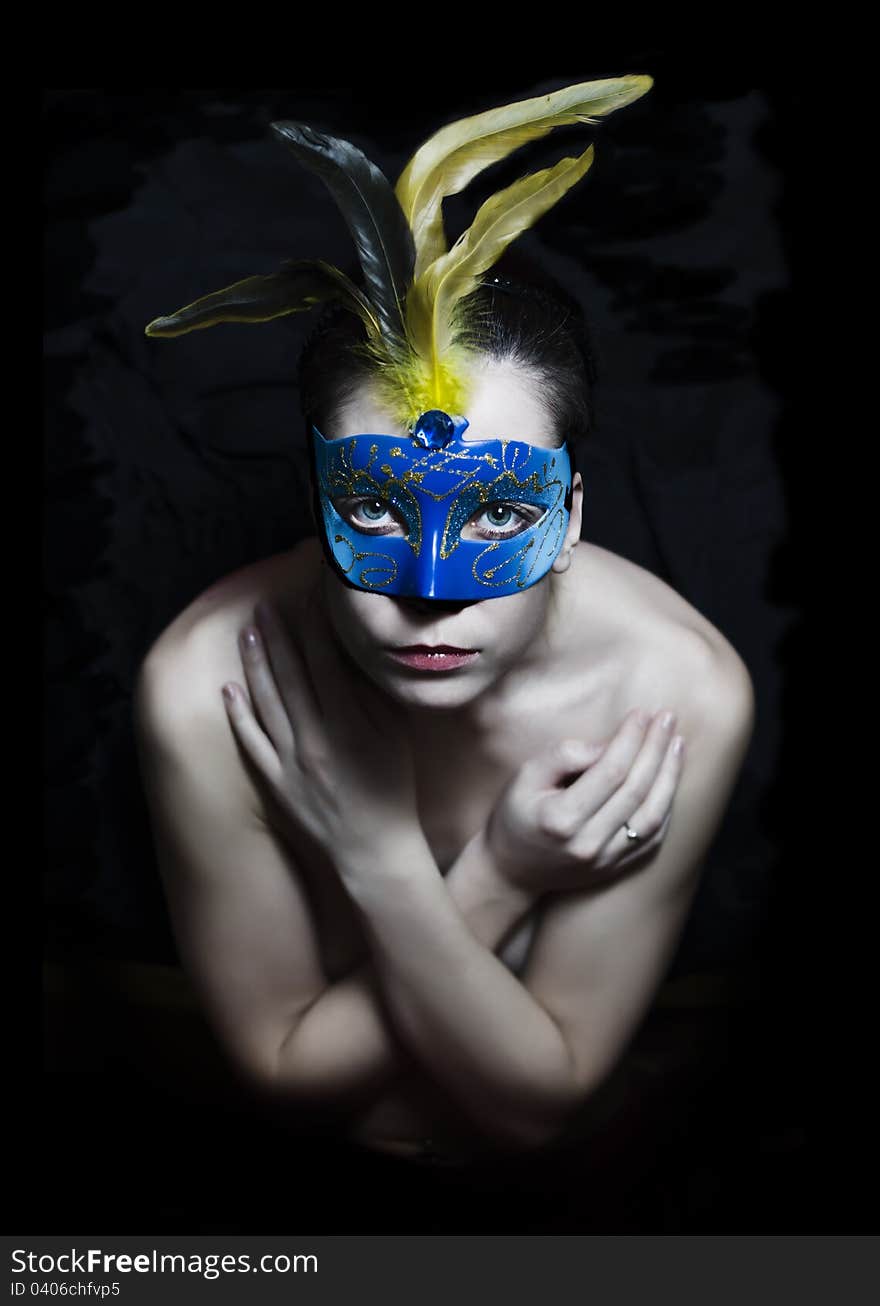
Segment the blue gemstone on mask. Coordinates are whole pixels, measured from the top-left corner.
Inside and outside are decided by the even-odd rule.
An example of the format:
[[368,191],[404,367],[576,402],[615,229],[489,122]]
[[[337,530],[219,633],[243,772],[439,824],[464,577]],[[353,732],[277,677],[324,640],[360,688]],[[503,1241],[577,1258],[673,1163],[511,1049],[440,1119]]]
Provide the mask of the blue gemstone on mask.
[[415,424],[412,435],[412,441],[416,444],[431,450],[443,449],[452,439],[455,433],[455,424],[450,416],[441,410],[431,410],[420,415]]

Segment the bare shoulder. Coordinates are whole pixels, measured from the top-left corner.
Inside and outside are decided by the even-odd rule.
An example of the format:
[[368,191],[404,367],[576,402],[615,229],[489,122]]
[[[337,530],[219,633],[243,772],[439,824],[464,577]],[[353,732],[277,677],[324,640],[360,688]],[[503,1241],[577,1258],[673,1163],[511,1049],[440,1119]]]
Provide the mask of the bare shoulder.
[[317,539],[310,538],[302,541],[293,549],[240,569],[216,582],[189,604],[160,635],[148,651],[141,668],[141,679],[168,690],[174,700],[164,704],[173,715],[219,695],[223,683],[230,678],[241,681],[242,673],[237,648],[237,635],[243,624],[253,621],[255,605],[262,600],[281,606],[295,601],[300,591],[312,582],[321,551]]
[[600,595],[613,625],[623,633],[619,645],[627,650],[614,719],[637,706],[653,712],[668,706],[676,713],[676,730],[685,740],[684,767],[675,797],[675,815],[663,845],[643,869],[646,873],[630,878],[615,891],[619,898],[650,899],[659,890],[662,896],[671,888],[686,893],[693,888],[705,853],[723,816],[752,738],[755,718],[754,686],[745,662],[724,634],[679,594],[653,574],[604,550],[598,550],[587,562],[595,602]]
[[249,780],[231,736],[220,691],[227,680],[244,681],[237,641],[239,629],[254,619],[254,607],[261,599],[280,606],[296,601],[300,589],[311,583],[321,551],[317,539],[306,539],[291,550],[242,568],[218,581],[187,606],[157,638],[141,664],[135,688],[134,715],[142,755],[197,754],[203,765],[213,767],[230,798],[238,791],[251,809],[258,805],[257,790]]
[[621,699],[616,706],[620,714],[638,705],[652,711],[668,705],[676,710],[682,732],[692,740],[707,733],[713,737],[750,730],[754,714],[754,688],[745,661],[722,632],[681,595],[654,574],[609,551],[581,543],[572,580],[576,607],[583,604],[585,620],[594,621],[599,610],[620,653],[624,670],[619,679]]

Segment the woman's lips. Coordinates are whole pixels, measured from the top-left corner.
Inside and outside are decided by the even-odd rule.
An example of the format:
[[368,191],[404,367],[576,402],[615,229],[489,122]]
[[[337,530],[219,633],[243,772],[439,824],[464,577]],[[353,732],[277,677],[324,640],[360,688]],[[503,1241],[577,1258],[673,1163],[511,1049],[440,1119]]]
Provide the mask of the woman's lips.
[[419,645],[389,649],[390,656],[395,660],[410,668],[422,671],[438,672],[451,670],[462,666],[474,660],[479,654],[479,650],[458,648],[445,645],[430,646]]

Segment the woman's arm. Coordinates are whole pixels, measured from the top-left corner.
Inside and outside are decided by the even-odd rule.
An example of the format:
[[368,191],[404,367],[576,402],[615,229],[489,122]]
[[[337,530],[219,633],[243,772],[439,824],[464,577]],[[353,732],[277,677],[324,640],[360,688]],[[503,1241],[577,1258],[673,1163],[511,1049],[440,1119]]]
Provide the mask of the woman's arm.
[[[191,683],[181,664],[203,660],[197,634],[190,648],[147,659],[135,688],[134,717],[141,771],[150,813],[156,851],[180,955],[216,1033],[238,1067],[259,1085],[326,1104],[364,1104],[414,1063],[389,1023],[378,995],[372,961],[332,984],[323,967],[306,883],[290,847],[267,825],[225,719],[218,710],[180,693],[181,683]],[[482,948],[496,949],[531,906],[536,896],[498,876],[483,851],[482,833],[470,841],[446,875],[445,891]]]
[[[226,1046],[256,1079],[324,1100],[338,1089],[357,1097],[415,1059],[487,1133],[506,1141],[534,1141],[553,1129],[559,1106],[580,1088],[571,1078],[556,1078],[569,1059],[561,1029],[490,953],[532,901],[502,877],[480,838],[472,841],[444,884],[417,826],[383,819],[381,831],[400,830],[400,837],[367,839],[374,854],[359,866],[356,857],[345,867],[351,892],[368,922],[378,982],[366,972],[330,987],[323,969],[298,866],[260,820],[233,736],[217,714],[181,701],[179,666],[154,658],[142,675],[137,698],[138,735],[159,856],[182,957]],[[491,1054],[499,1040],[486,1034],[503,1023],[514,1040],[523,1038],[522,1016],[535,1033],[534,1054],[511,1062]],[[411,891],[394,901],[403,856],[410,850]],[[525,1092],[509,1113],[511,1069]],[[197,669],[205,661],[198,648],[190,651]],[[362,847],[362,838],[341,847]]]
[[[312,1004],[296,1018],[279,1044],[268,1076],[271,1086],[282,1091],[292,1089],[352,1101],[372,1100],[403,1072],[413,1069],[413,1060],[388,1019],[372,956],[349,975],[325,987]],[[538,896],[513,884],[497,873],[486,846],[484,830],[471,839],[441,882],[441,891],[476,946],[491,953],[496,951],[535,902]],[[404,849],[398,845],[387,848],[385,870],[391,873]],[[375,867],[384,859],[379,849],[370,863]]]
[[[387,738],[388,720],[365,685],[360,699],[347,689],[331,641],[306,642],[309,676],[282,631],[268,623],[269,659],[259,642],[245,650],[244,666],[254,709],[239,687],[229,701],[230,720],[239,742],[266,779],[273,797],[321,843],[363,919],[376,970],[376,993],[406,1049],[487,1137],[526,1147],[550,1138],[611,1065],[651,996],[683,922],[700,863],[725,807],[751,726],[743,690],[751,686],[744,668],[700,646],[699,660],[678,670],[703,691],[707,706],[694,733],[693,770],[674,839],[652,848],[637,877],[603,892],[613,901],[633,903],[627,927],[592,941],[600,956],[610,948],[627,972],[628,1005],[582,984],[572,993],[563,981],[555,996],[565,1014],[569,1000],[583,1017],[579,1026],[554,1019],[552,1002],[545,1006],[472,936],[449,896],[413,810],[412,786],[403,738]],[[533,810],[556,821],[553,806],[586,800],[591,811],[583,835],[607,825],[603,843],[619,829],[624,814],[640,809],[651,775],[677,775],[667,763],[669,739],[658,722],[648,731],[632,712],[589,774],[585,773],[564,798],[542,792]],[[282,1045],[277,1073],[309,1059],[304,1046],[304,1021],[296,1020]],[[662,896],[674,909],[658,910],[655,886],[672,878],[680,891]],[[549,857],[546,869],[517,867],[517,884],[530,871],[535,884],[556,868]],[[612,1032],[606,1044],[584,1038],[584,1029],[608,1026]],[[581,854],[573,858],[565,847],[564,875],[577,871]],[[387,729],[374,758],[368,753],[383,719]],[[305,689],[310,678],[316,699]]]
[[380,857],[348,855],[339,872],[365,920],[381,991],[396,1029],[407,1048],[485,1134],[504,1144],[527,1147],[548,1141],[612,1068],[649,1004],[680,933],[698,878],[699,868],[721,820],[752,733],[753,715],[750,680],[741,665],[723,665],[701,681],[707,697],[702,729],[689,731],[689,766],[681,784],[667,838],[641,872],[602,889],[557,897],[542,928],[522,985],[468,932],[445,891],[424,839],[413,833],[389,842]]

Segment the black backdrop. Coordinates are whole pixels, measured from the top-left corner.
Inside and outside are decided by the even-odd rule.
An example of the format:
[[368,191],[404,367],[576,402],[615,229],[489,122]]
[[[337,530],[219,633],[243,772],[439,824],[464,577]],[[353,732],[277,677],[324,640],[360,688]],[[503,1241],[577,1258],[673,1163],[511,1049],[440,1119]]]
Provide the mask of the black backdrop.
[[[780,836],[791,814],[802,678],[797,483],[792,445],[798,246],[791,219],[801,177],[795,145],[796,92],[746,76],[697,80],[660,49],[615,58],[613,67],[577,64],[455,87],[441,102],[401,96],[381,81],[280,89],[119,90],[55,89],[45,92],[47,219],[46,377],[47,811],[46,942],[51,959],[175,960],[133,750],[130,712],[133,677],[151,642],[186,604],[217,577],[289,546],[304,532],[305,453],[292,377],[295,357],[309,325],[304,315],[261,327],[227,326],[166,343],[144,339],[146,321],[244,276],[272,270],[286,256],[348,262],[349,237],[325,190],[267,137],[268,123],[283,117],[303,120],[354,140],[394,180],[414,148],[443,122],[502,102],[597,76],[647,70],[657,81],[650,94],[596,129],[597,161],[589,177],[522,239],[583,300],[599,355],[598,428],[582,463],[586,487],[584,536],[659,574],[725,633],[749,665],[757,693],[758,726],[731,806],[711,855],[673,973],[757,966],[763,994],[750,1046],[762,1059],[771,1142],[754,1143],[761,1159],[782,1147],[792,1184],[806,1162],[805,1101],[797,1090],[804,1022],[791,976],[800,958],[803,899],[792,892],[802,848]],[[521,174],[583,147],[586,132],[567,129],[495,168],[446,205],[448,231],[456,236],[485,197]],[[728,1213],[716,1182],[701,1216]]]

